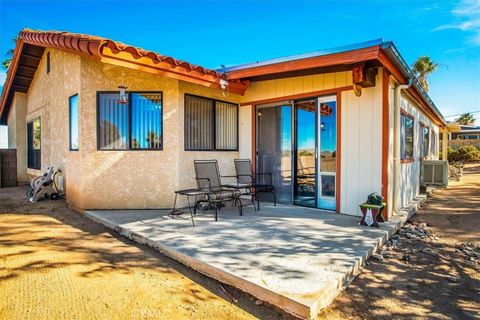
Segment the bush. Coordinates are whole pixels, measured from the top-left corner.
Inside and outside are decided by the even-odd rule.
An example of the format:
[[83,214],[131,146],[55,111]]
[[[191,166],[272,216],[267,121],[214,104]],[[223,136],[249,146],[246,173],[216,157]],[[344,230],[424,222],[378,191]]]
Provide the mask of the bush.
[[480,161],[480,152],[476,147],[472,145],[467,145],[469,146],[463,146],[456,150],[450,147],[448,149],[448,161],[451,162],[471,162]]

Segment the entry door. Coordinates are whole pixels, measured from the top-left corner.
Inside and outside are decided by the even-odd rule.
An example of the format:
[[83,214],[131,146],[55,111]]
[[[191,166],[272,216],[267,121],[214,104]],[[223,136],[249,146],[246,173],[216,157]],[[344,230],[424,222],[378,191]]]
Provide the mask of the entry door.
[[[279,203],[292,204],[292,121],[293,117],[292,113],[293,107],[291,101],[285,101],[274,104],[257,106],[256,119],[256,173],[271,173],[272,182],[275,187],[277,199]],[[268,179],[268,175],[258,175],[258,179]],[[268,181],[257,181],[257,183],[271,183]],[[265,200],[271,201],[271,197]]]
[[317,171],[317,127],[316,123],[317,115],[317,99],[312,99],[295,101],[295,137],[294,182],[294,199],[293,204],[308,207],[316,207]]
[[322,209],[331,210],[336,210],[336,206],[337,162],[337,121],[336,96],[330,96],[326,97],[319,97],[317,101],[318,103],[317,109],[318,109],[317,123],[318,129],[318,140],[317,182],[317,207]]

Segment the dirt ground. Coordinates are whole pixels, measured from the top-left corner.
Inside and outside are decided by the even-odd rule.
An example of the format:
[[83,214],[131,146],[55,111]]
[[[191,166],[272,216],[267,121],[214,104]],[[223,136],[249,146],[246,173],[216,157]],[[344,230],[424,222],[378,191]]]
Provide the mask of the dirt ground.
[[[220,287],[220,283],[199,274],[147,247],[137,245],[76,213],[68,209],[63,201],[43,201],[33,205],[26,204],[24,187],[0,189],[0,319],[14,320],[19,319],[51,320],[58,319],[246,319],[258,318],[276,319],[281,316],[266,306],[257,306],[254,299],[227,286],[223,286],[227,293]],[[238,299],[238,303],[231,303],[229,299]]]
[[[264,305],[257,305],[252,297],[195,272],[151,249],[134,243],[68,209],[63,201],[43,201],[31,206],[25,202],[24,188],[0,189],[0,319],[240,319],[258,318],[265,319],[277,319],[290,318]],[[452,183],[448,189],[437,191],[413,220],[414,225],[424,222],[436,238],[416,239],[401,238],[400,250],[387,253],[383,261],[370,260],[365,269],[319,318],[330,319],[480,319],[480,259],[473,263],[459,248],[466,243],[480,247],[480,165],[466,167],[462,181]]]
[[412,220],[413,226],[425,222],[436,238],[432,239],[401,239],[401,249],[396,252],[389,252],[383,261],[369,260],[369,264],[344,292],[337,297],[330,307],[321,314],[322,319],[480,319],[480,257],[472,261],[460,249],[462,244],[469,243],[471,247],[475,247],[478,254],[480,247],[480,165],[469,165],[464,170],[464,175],[459,182],[451,182],[448,189],[436,190],[424,206]]

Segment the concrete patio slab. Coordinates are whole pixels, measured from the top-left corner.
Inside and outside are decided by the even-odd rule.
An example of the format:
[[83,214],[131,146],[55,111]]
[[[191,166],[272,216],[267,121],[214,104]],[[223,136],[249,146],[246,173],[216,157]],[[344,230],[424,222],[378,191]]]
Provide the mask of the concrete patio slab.
[[235,208],[223,208],[219,213],[219,221],[215,222],[211,214],[203,213],[195,217],[195,226],[193,228],[188,214],[171,220],[166,210],[137,210],[85,211],[86,216],[140,243],[146,244],[206,275],[233,286],[294,315],[303,318],[314,318],[320,310],[328,305],[333,299],[358,273],[368,257],[400,227],[407,218],[407,214],[393,217],[389,222],[381,224],[381,228],[373,228],[359,225],[359,217],[349,216],[326,212],[317,209],[280,205],[276,206],[265,204],[260,212],[254,212],[252,207],[244,208],[244,216],[239,216]]

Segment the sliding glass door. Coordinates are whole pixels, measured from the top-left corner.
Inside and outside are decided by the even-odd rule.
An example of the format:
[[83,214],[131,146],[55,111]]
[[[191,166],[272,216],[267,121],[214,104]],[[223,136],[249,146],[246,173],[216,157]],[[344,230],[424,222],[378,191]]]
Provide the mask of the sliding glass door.
[[[292,105],[288,102],[257,107],[257,123],[256,168],[256,172],[261,173],[272,173],[272,181],[275,187],[278,203],[292,203],[292,173],[291,169],[292,147]],[[266,176],[259,176],[259,178],[266,178]]]
[[337,167],[337,124],[336,101],[335,97],[330,96],[328,97],[322,97],[318,98],[318,140],[318,148],[319,152],[317,168],[317,179],[318,183],[317,196],[317,207],[329,210],[336,210],[336,187],[337,181],[336,177]]
[[272,174],[273,183],[276,189],[278,202],[283,203],[329,210],[336,210],[337,142],[337,115],[335,95],[315,98],[283,102],[267,105],[257,106],[256,117],[256,172],[268,172]]
[[295,171],[294,184],[294,199],[293,203],[296,205],[312,207],[316,207],[316,117],[316,98],[302,101],[296,101],[294,105],[295,107],[295,152],[294,173]]

